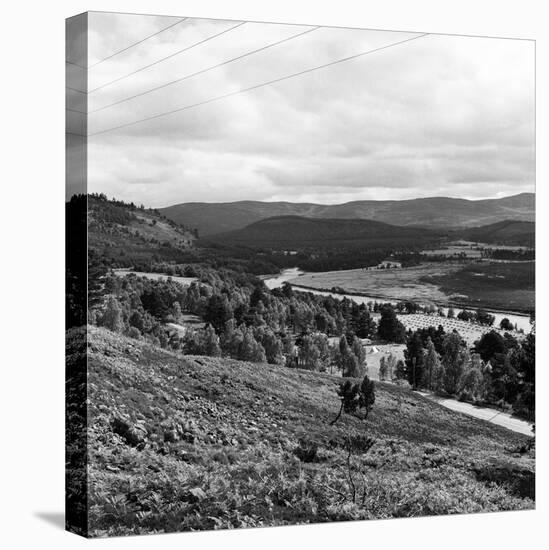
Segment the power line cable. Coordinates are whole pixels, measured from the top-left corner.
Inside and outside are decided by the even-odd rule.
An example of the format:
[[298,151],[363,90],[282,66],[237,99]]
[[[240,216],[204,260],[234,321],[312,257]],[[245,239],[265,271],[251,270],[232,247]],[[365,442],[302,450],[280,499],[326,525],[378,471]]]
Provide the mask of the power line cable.
[[241,22],[229,28],[208,37],[165,57],[140,68],[106,83],[91,90],[87,93],[92,93],[102,89],[112,84],[134,75],[140,72],[156,65],[166,60],[174,57],[197,46],[222,35],[245,24],[245,22]]
[[199,102],[147,117],[134,121],[89,134],[88,137],[91,137],[127,127],[173,114],[220,100],[267,86],[332,66],[355,59],[408,42],[427,36],[429,33],[424,34],[390,44],[370,50],[349,56],[344,58],[278,78],[259,84],[238,90]]
[[158,35],[179,24],[186,20],[188,18],[183,18],[168,26],[124,48],[115,52],[112,54],[98,61],[93,64],[88,66],[88,70],[130,49]]
[[86,67],[77,63],[66,60],[65,59],[65,63],[71,65],[78,67],[85,70],[86,69],[87,69]]
[[64,87],[69,90],[77,92],[82,94],[86,94],[87,96],[87,92],[82,90],[78,89],[68,86]]
[[148,90],[122,99],[91,111],[90,114],[101,111],[108,108],[161,89],[186,80],[209,71],[231,63],[249,56],[276,46],[294,39],[321,28],[322,27],[315,27],[299,33],[278,41],[241,55],[231,59],[206,68]]

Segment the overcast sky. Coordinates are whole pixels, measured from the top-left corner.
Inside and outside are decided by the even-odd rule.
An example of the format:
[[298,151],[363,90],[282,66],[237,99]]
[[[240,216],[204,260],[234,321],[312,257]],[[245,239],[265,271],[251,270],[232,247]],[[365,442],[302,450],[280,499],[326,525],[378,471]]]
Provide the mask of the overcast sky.
[[[399,199],[430,196],[485,198],[534,191],[535,171],[534,124],[534,43],[528,41],[327,28],[249,22],[232,29],[239,21],[221,21],[144,16],[92,13],[89,19],[89,131],[88,190],[155,207],[190,201],[219,202],[245,200],[339,203],[363,199]],[[103,133],[96,133],[177,109],[350,56],[415,37],[419,38],[346,62],[223,99]],[[199,75],[191,74],[309,30],[306,34]],[[223,31],[227,32],[107,86],[100,87]],[[174,26],[94,66],[100,60],[170,25]],[[184,77],[183,81],[125,101],[120,101]]]

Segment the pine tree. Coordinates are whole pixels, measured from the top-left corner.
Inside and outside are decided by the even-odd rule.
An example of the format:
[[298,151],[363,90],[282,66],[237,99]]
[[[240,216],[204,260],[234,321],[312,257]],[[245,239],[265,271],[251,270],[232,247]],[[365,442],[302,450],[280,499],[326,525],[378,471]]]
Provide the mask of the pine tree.
[[285,360],[286,366],[290,367],[295,366],[295,361],[296,359],[294,349],[295,351],[295,346],[292,338],[290,334],[286,334],[282,339],[282,343],[283,353]]
[[398,319],[392,305],[386,304],[381,309],[381,317],[378,326],[378,337],[382,340],[389,342],[402,343],[405,341],[406,333],[405,327]]
[[384,381],[387,379],[388,375],[388,370],[385,358],[383,355],[380,360],[379,369],[379,377],[380,381]]
[[301,343],[298,354],[299,360],[300,367],[310,370],[319,370],[320,358],[320,353],[312,337],[307,335],[301,339]]
[[221,349],[219,345],[219,339],[214,329],[210,324],[204,329],[201,340],[201,347],[204,355],[215,357],[221,356]]
[[265,351],[267,362],[273,364],[282,364],[284,361],[281,339],[275,335],[273,331],[269,329],[265,329],[261,334],[260,338],[260,342]]
[[198,332],[192,329],[188,329],[185,333],[183,337],[183,349],[185,354],[196,355],[201,355],[201,346],[199,337]]
[[441,367],[440,358],[430,337],[427,341],[427,347],[425,351],[423,365],[423,371],[422,386],[432,390],[434,385],[433,381],[435,377],[440,376]]
[[356,357],[358,362],[359,367],[364,371],[366,368],[366,353],[364,347],[359,339],[355,336],[352,342],[351,349],[353,353]]
[[404,352],[406,371],[406,377],[409,383],[414,389],[422,385],[424,377],[424,359],[425,351],[420,333],[416,331],[408,338]]
[[101,324],[113,332],[122,332],[124,329],[123,312],[119,302],[114,296],[110,296],[107,301],[106,307],[101,320]]
[[266,362],[265,350],[255,339],[252,331],[249,327],[243,330],[243,338],[239,350],[238,357],[240,360],[254,362]]
[[469,353],[458,333],[454,332],[449,334],[444,338],[442,348],[443,346],[442,362],[444,370],[443,381],[444,390],[448,393],[453,394],[457,392],[459,386],[459,382],[466,366],[469,361]]
[[343,335],[340,339],[338,351],[336,355],[336,362],[344,377],[357,377],[361,375],[362,371],[359,364],[359,361],[349,346],[346,338]]
[[233,317],[233,312],[226,295],[213,294],[208,300],[204,317],[204,320],[212,325],[218,332],[222,332],[225,327],[225,323]]
[[243,337],[242,331],[237,327],[234,319],[231,319],[225,323],[225,328],[220,339],[220,344],[223,352],[233,358],[238,358],[240,347],[242,343]]
[[172,308],[173,312],[173,316],[176,323],[180,321],[182,316],[182,312],[180,304],[177,300],[175,303],[174,301]]
[[472,354],[469,364],[465,366],[462,376],[459,382],[458,392],[459,398],[468,401],[481,401],[485,397],[484,393],[485,389],[484,384],[484,378],[482,370],[482,361],[479,354]]
[[369,414],[372,409],[375,402],[375,383],[366,375],[363,380],[360,386],[359,407],[365,409],[365,420]]
[[395,356],[391,353],[389,353],[389,354],[386,361],[387,373],[387,379],[389,380],[393,380],[395,376],[395,373],[397,361]]
[[364,418],[366,420],[375,402],[375,383],[365,376],[361,383],[353,382],[349,380],[342,382],[337,389],[337,393],[340,399],[340,408],[336,417],[330,424],[335,424],[343,412],[350,414],[354,414],[358,408],[365,408],[365,414]]

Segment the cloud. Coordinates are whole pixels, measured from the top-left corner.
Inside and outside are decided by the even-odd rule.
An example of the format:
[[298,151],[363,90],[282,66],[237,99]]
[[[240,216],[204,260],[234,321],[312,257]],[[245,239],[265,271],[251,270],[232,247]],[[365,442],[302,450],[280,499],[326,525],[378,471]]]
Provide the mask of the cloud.
[[[289,200],[329,203],[370,198],[391,199],[441,195],[480,198],[533,190],[535,178],[534,118],[534,45],[527,41],[431,35],[281,82],[89,138],[89,189],[157,207],[186,201]],[[184,107],[329,62],[416,36],[409,33],[322,28],[222,67],[89,115],[90,134]],[[310,29],[305,26],[248,23],[89,95],[91,110],[101,107]],[[236,25],[234,21],[188,20],[90,70],[90,89]],[[129,37],[127,18],[103,13],[100,19],[90,18],[90,56],[97,60],[139,36],[134,27]],[[140,17],[138,31],[143,37],[170,24],[166,19]]]

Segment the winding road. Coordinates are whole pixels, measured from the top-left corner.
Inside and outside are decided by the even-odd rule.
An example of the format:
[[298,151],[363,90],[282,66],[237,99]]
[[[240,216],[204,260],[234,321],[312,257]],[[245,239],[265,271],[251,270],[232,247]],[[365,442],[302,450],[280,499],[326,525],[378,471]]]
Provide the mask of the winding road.
[[532,424],[526,421],[514,417],[507,413],[491,408],[475,406],[469,403],[462,402],[452,399],[440,397],[428,392],[417,391],[415,392],[426,398],[438,403],[443,406],[454,411],[462,413],[506,428],[513,431],[526,435],[533,436]]

